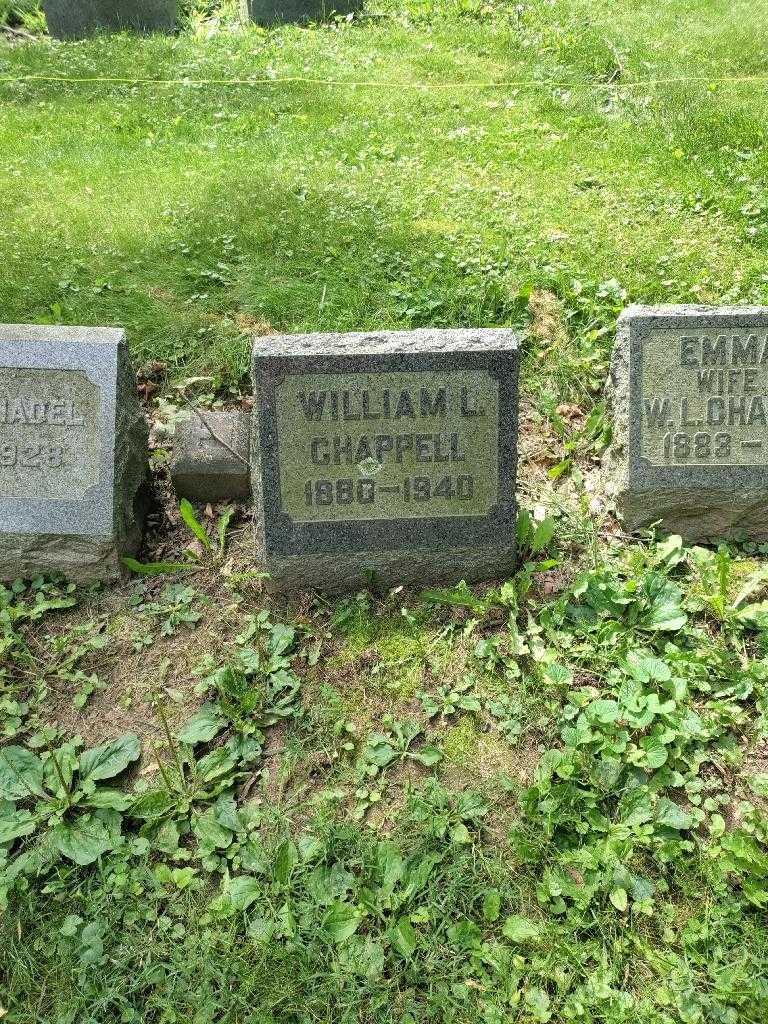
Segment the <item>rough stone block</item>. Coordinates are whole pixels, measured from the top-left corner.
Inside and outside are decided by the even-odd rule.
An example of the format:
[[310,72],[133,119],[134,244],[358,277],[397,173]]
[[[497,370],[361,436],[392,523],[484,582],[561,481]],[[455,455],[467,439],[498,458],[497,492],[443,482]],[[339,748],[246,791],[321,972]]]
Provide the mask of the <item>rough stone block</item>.
[[177,0],[44,0],[43,6],[50,35],[60,39],[74,39],[87,37],[99,31],[171,32],[176,28],[177,12]]
[[692,542],[721,539],[768,539],[768,308],[680,306],[631,306],[620,316],[609,384],[614,423],[614,439],[605,457],[609,490],[614,493],[626,527],[629,531],[657,524],[666,532],[677,533]]
[[138,403],[124,332],[118,329],[6,325],[0,326],[0,580],[62,572],[76,582],[118,577],[121,555],[135,552],[141,540],[147,467],[146,424]]
[[250,436],[250,413],[240,409],[223,411],[199,411],[177,429],[171,466],[171,474],[174,487],[179,496],[195,501],[217,501],[229,499],[246,499],[250,494],[250,471],[249,458]]
[[256,399],[251,456],[259,554],[275,590],[315,588],[331,592],[355,589],[371,581],[386,585],[500,578],[510,573],[514,559],[516,465],[517,461],[518,343],[513,331],[477,329],[263,337],[255,340],[252,369]]

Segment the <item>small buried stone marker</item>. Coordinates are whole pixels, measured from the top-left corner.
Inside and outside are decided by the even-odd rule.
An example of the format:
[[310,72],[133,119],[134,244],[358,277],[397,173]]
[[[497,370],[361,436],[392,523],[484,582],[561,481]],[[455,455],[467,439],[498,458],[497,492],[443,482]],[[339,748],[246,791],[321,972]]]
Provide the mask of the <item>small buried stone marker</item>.
[[141,540],[147,468],[147,427],[138,402],[124,332],[118,329],[0,325],[0,580],[60,572],[77,581],[113,578],[121,573],[120,557],[135,552]]
[[768,538],[768,307],[631,306],[620,315],[610,383],[614,420],[614,440],[604,459],[626,528],[633,530],[657,523],[667,532],[678,533],[689,541]]
[[204,411],[193,412],[189,420],[180,425],[176,434],[171,470],[173,485],[178,495],[196,501],[216,501],[230,499],[246,499],[250,494],[250,471],[249,458],[251,413],[238,409],[218,412]]
[[518,344],[511,330],[425,330],[421,331],[264,337],[255,340],[252,365],[256,400],[251,458],[259,553],[275,590],[314,588],[334,592],[364,586],[372,577],[381,584],[452,582],[505,576],[514,562]]

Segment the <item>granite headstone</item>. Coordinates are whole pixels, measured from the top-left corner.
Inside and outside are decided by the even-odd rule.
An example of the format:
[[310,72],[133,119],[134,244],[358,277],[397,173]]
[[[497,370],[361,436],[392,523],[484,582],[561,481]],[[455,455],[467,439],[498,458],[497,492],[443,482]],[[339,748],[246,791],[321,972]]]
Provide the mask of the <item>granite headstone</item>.
[[176,28],[177,12],[177,0],[42,0],[50,35],[60,39],[73,39],[84,38],[100,31],[115,31],[130,30],[140,32],[171,32]]
[[124,332],[119,329],[7,325],[0,326],[0,580],[60,572],[77,581],[114,578],[121,573],[121,555],[135,552],[141,540],[147,468],[147,429],[136,395],[136,383],[130,367]]
[[768,307],[631,306],[621,314],[611,371],[610,392],[614,422],[614,440],[605,458],[610,486],[627,529],[634,530],[656,524],[666,532],[677,533],[689,541],[768,538]]
[[216,501],[228,499],[246,499],[250,494],[250,412],[241,409],[218,411],[197,411],[177,429],[170,469],[174,489],[178,495],[196,501]]
[[374,583],[387,585],[499,578],[509,573],[514,563],[518,345],[513,331],[482,329],[270,336],[255,340],[252,367],[255,395],[251,457],[258,548],[272,590],[314,588],[334,593]]
[[363,5],[363,0],[242,0],[241,5],[244,18],[265,26],[285,23],[320,22],[328,20],[333,15],[345,16],[360,10]]

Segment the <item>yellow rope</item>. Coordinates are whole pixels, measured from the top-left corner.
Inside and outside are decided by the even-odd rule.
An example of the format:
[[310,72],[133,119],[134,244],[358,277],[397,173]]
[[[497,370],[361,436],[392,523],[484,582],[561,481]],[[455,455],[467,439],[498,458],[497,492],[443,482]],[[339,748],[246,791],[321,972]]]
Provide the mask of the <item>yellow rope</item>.
[[523,88],[555,88],[571,90],[582,88],[606,89],[649,88],[658,86],[696,83],[737,85],[748,83],[768,84],[768,76],[749,76],[717,77],[704,76],[670,77],[629,81],[597,83],[583,82],[547,82],[526,80],[510,81],[393,82],[381,80],[353,81],[300,77],[274,77],[239,79],[174,79],[99,77],[77,77],[30,75],[16,76],[0,76],[0,83],[42,82],[64,84],[114,84],[176,86],[180,85],[251,86],[299,84],[333,87],[403,89],[498,89]]

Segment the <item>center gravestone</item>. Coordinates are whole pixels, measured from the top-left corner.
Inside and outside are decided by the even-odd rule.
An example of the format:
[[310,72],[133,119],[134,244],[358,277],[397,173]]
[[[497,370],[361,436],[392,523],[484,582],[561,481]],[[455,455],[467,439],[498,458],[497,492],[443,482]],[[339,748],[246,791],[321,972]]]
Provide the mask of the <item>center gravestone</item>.
[[693,541],[728,539],[768,540],[768,307],[631,306],[620,316],[611,376],[615,439],[605,457],[618,507],[629,530],[655,525]]
[[427,330],[403,332],[271,336],[255,339],[252,366],[256,400],[252,447],[252,488],[256,505],[257,545],[273,590],[313,588],[332,592],[353,589],[373,581],[382,584],[446,582],[504,577],[514,562],[518,344],[510,330]]
[[0,579],[9,580],[59,572],[78,582],[119,576],[121,555],[136,552],[142,533],[142,501],[145,495],[147,428],[136,397],[135,379],[131,373],[124,331],[116,329],[9,325],[0,327]]

